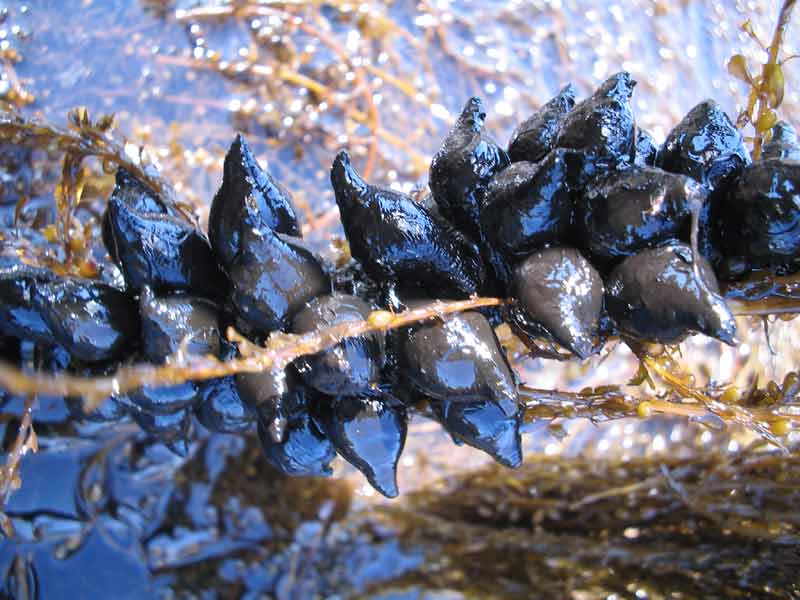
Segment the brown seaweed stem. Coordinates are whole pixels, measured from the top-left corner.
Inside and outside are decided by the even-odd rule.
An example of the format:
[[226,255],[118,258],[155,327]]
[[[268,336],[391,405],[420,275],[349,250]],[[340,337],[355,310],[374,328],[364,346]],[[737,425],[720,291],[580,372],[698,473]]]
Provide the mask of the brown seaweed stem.
[[[5,464],[0,469],[0,511],[4,508],[11,493],[19,484],[19,468],[23,455],[30,451],[36,452],[38,448],[37,438],[33,426],[33,409],[36,399],[36,395],[32,394],[26,397],[16,437],[13,445],[7,456]],[[0,512],[0,528],[7,537],[13,535],[13,528],[10,521]]]
[[[584,418],[596,422],[625,418],[647,418],[654,414],[702,419],[710,414],[716,415],[727,422],[736,422],[754,430],[754,423],[766,424],[772,436],[772,427],[777,428],[791,421],[800,422],[800,415],[788,413],[777,408],[734,406],[700,392],[688,386],[652,359],[646,358],[645,363],[667,383],[673,393],[667,396],[656,397],[648,393],[640,386],[607,386],[575,392],[539,389],[521,385],[518,389],[526,420],[530,422],[541,419]],[[698,396],[704,398],[703,402],[698,402]]]
[[742,26],[742,30],[750,36],[767,54],[767,61],[762,65],[758,76],[752,76],[748,69],[745,57],[739,53],[728,61],[728,71],[735,77],[747,83],[750,89],[746,105],[737,118],[737,127],[741,128],[750,122],[756,132],[752,139],[754,160],[760,157],[762,145],[769,138],[773,124],[778,120],[775,111],[781,104],[784,96],[784,76],[782,64],[791,57],[781,60],[780,55],[785,35],[796,0],[785,0],[782,4],[770,44],[767,46],[762,43],[747,20]]
[[773,431],[775,427],[774,423],[784,422],[788,419],[793,420],[800,420],[800,415],[780,415],[773,413],[757,413],[745,407],[724,403],[691,386],[675,375],[650,356],[644,356],[642,361],[646,367],[683,398],[691,398],[697,401],[710,413],[722,419],[726,422],[739,424],[756,433],[764,439],[780,448],[786,450],[784,445]]
[[[114,121],[113,115],[105,115],[93,121],[85,108],[76,108],[67,114],[68,128],[60,128],[33,118],[24,117],[14,111],[0,111],[0,138],[13,143],[33,147],[54,147],[63,152],[61,176],[55,191],[57,221],[43,230],[49,241],[59,243],[63,249],[63,257],[43,255],[35,259],[29,255],[27,259],[39,263],[61,275],[70,274],[91,278],[97,276],[98,270],[91,254],[92,222],[80,223],[75,217],[88,181],[87,170],[82,166],[85,158],[92,156],[100,160],[107,171],[114,165],[126,169],[146,184],[166,201],[173,204],[180,215],[192,222],[193,217],[176,199],[171,187],[148,167],[141,147],[137,159],[130,158],[125,149],[125,143],[116,141],[111,134]],[[17,214],[22,209],[25,201],[25,197],[17,207]]]
[[70,128],[62,128],[31,117],[23,116],[14,112],[0,112],[0,137],[7,141],[33,147],[47,146],[54,144],[59,150],[78,156],[94,156],[102,161],[114,164],[127,170],[167,201],[175,202],[175,194],[170,185],[163,179],[154,174],[153,170],[147,168],[142,154],[135,160],[129,157],[125,150],[125,142],[116,140],[111,136],[110,129],[113,122],[113,116],[103,116],[93,123],[85,109],[77,109],[69,114]]
[[346,337],[361,336],[371,332],[388,330],[458,312],[484,307],[502,305],[503,299],[474,297],[467,300],[453,301],[436,300],[418,308],[398,313],[376,310],[364,321],[345,323],[299,336],[281,333],[273,334],[263,348],[245,342],[243,337],[229,327],[228,338],[247,346],[241,349],[243,357],[227,361],[221,361],[212,356],[187,356],[179,351],[164,365],[138,364],[121,368],[109,377],[87,378],[64,374],[30,374],[0,361],[0,386],[16,394],[48,394],[83,398],[84,411],[90,412],[110,396],[125,393],[145,385],[167,385],[193,380],[204,380],[237,373],[281,370],[298,357],[318,353],[335,345]]
[[754,143],[753,157],[759,159],[763,143],[768,132],[764,131],[761,125],[771,121],[768,116],[772,109],[779,106],[783,98],[783,89],[784,85],[782,63],[779,59],[784,37],[796,0],[784,0],[768,51],[769,58],[762,68],[761,80],[762,84],[758,96],[758,108],[755,121],[757,133]]

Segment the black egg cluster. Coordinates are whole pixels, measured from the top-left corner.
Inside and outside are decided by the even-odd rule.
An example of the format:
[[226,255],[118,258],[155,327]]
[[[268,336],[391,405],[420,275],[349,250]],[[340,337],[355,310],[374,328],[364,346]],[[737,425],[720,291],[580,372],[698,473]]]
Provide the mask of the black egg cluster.
[[[298,360],[283,371],[249,374],[143,389],[108,400],[90,419],[115,419],[126,413],[180,454],[195,420],[215,432],[241,432],[256,424],[267,460],[288,475],[325,475],[336,452],[364,473],[373,486],[388,497],[397,495],[396,465],[405,443],[408,407],[422,398],[454,440],[483,450],[511,468],[522,462],[517,381],[492,328],[502,318],[534,349],[542,339],[583,358],[599,351],[609,334],[671,344],[696,331],[733,344],[736,324],[718,289],[717,276],[733,278],[754,269],[793,269],[800,251],[800,151],[793,129],[778,123],[760,161],[753,163],[739,131],[712,100],[694,107],[658,148],[648,133],[636,127],[630,103],[635,81],[619,72],[579,104],[570,85],[517,128],[505,151],[483,132],[486,115],[480,98],[471,98],[430,165],[430,195],[421,200],[364,181],[344,150],[333,161],[331,180],[354,262],[335,271],[303,243],[290,193],[260,167],[243,139],[237,136],[225,159],[223,182],[212,203],[207,237],[132,175],[120,169],[103,221],[103,241],[125,282],[65,278],[5,256],[0,263],[0,348],[8,357],[16,339],[49,349],[52,364],[85,374],[107,372],[125,361],[145,360],[159,365],[177,352],[232,358],[238,351],[220,334],[229,324],[258,344],[276,330],[300,334],[368,318],[374,309],[403,310],[435,298],[463,299],[476,294],[509,298],[502,311],[468,311],[389,332],[345,339],[330,350]],[[698,254],[689,243],[696,230]]]

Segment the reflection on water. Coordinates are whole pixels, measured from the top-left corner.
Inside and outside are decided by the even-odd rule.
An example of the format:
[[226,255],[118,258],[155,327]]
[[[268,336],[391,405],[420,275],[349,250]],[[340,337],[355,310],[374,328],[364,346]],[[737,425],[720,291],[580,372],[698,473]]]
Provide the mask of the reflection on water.
[[[777,9],[769,3],[726,0],[598,3],[588,0],[493,2],[404,1],[372,4],[340,1],[237,2],[74,0],[19,0],[0,9],[0,95],[49,120],[62,123],[68,109],[83,104],[93,113],[116,113],[119,133],[145,146],[184,199],[194,202],[202,216],[221,178],[222,157],[236,131],[244,131],[261,158],[294,192],[305,213],[305,228],[322,251],[341,229],[328,182],[328,166],[337,148],[347,147],[373,181],[410,191],[426,183],[428,161],[466,98],[480,94],[489,108],[488,127],[504,142],[515,124],[571,80],[583,95],[615,70],[628,69],[639,82],[633,99],[638,123],[661,141],[671,126],[698,100],[714,96],[731,115],[737,112],[745,91],[723,70],[726,59],[737,51],[760,59],[757,47],[737,26],[747,17],[766,40]],[[371,596],[370,587],[417,572],[446,536],[409,535],[403,544],[376,511],[372,489],[342,464],[331,481],[288,480],[270,469],[259,456],[253,436],[199,436],[187,460],[176,458],[160,445],[148,444],[130,423],[112,429],[68,423],[68,409],[61,399],[41,399],[36,419],[42,451],[23,460],[23,485],[8,505],[18,538],[0,545],[0,572],[8,574],[3,592],[12,597],[153,597],[156,589],[165,597],[269,597],[286,598]],[[566,423],[561,430],[537,424],[530,427],[528,449],[550,455],[637,455],[645,449],[668,453],[698,439],[703,448],[737,448],[727,434],[653,419],[646,426],[620,421],[597,429],[583,422]],[[437,426],[417,416],[400,467],[400,488],[407,492],[445,474],[482,465],[487,459],[474,450],[452,447]],[[764,363],[780,379],[787,366],[768,362],[761,331],[753,331],[736,352],[702,340],[687,344],[685,357],[705,356],[697,373],[717,379],[745,378],[750,366]],[[533,361],[525,375],[538,388],[595,385],[632,377],[629,352],[619,347],[609,359],[582,366]],[[446,588],[434,570],[453,575],[452,588],[470,591],[462,580],[470,575],[443,563],[452,555],[472,568],[503,553],[499,540],[491,555],[482,547],[468,560],[462,547],[428,565],[424,575]],[[800,60],[786,66],[788,89],[782,115],[800,123]],[[547,562],[559,540],[547,537],[537,559],[568,587],[566,569]],[[387,598],[430,598],[419,578],[411,577]],[[771,339],[781,353],[794,347],[791,328],[779,323]],[[498,597],[531,597],[510,575],[511,586],[498,587]],[[786,54],[793,54],[800,27],[798,18],[787,33]],[[19,399],[1,398],[6,414],[19,414]],[[587,599],[616,589],[611,585],[586,591]],[[486,597],[486,589],[477,586],[472,597]],[[532,551],[528,546],[511,544],[515,551]],[[506,485],[525,485],[524,476]]]
[[[509,2],[422,2],[362,3],[334,1],[240,3],[182,1],[27,0],[9,5],[0,30],[0,52],[13,52],[15,78],[37,100],[26,108],[60,123],[69,108],[82,103],[94,113],[115,112],[123,134],[147,145],[187,197],[206,205],[218,184],[223,153],[237,129],[249,133],[259,151],[290,189],[297,190],[310,205],[309,221],[326,214],[334,206],[326,175],[334,150],[346,145],[376,181],[408,188],[425,181],[429,158],[468,96],[482,95],[489,110],[488,126],[500,140],[506,140],[513,125],[571,80],[583,94],[616,70],[628,69],[638,82],[634,105],[639,123],[661,141],[670,127],[698,100],[713,96],[733,115],[744,97],[743,87],[724,71],[725,61],[737,51],[758,59],[760,50],[737,26],[747,17],[767,40],[778,8],[770,3],[731,1],[652,2],[648,0],[602,5],[589,1]],[[798,92],[790,84],[800,73],[800,62],[786,64],[790,92],[783,107],[786,118],[798,121]],[[786,54],[792,54],[800,27],[795,21],[787,34]]]

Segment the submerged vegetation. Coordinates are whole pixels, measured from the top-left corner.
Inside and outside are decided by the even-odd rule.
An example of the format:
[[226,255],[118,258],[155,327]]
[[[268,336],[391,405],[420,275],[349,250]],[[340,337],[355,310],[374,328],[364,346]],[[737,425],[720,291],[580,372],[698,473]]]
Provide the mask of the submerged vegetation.
[[[485,194],[500,206],[522,186],[540,186],[535,177],[569,166],[569,177],[587,181],[604,169],[616,169],[625,151],[603,153],[614,143],[640,146],[632,115],[625,133],[586,143],[578,116],[605,123],[629,99],[633,85],[626,74],[610,78],[613,94],[601,91],[557,116],[567,121],[544,143],[553,158],[521,172],[524,180],[486,182],[509,162],[504,150],[481,138],[483,167],[460,180],[447,173],[449,157],[471,146],[457,135],[466,113],[479,134],[486,113],[471,99],[431,169],[433,196],[418,203],[428,211],[442,210],[462,232],[446,265],[424,265],[424,255],[408,269],[402,244],[385,249],[357,229],[363,219],[348,223],[354,207],[385,201],[401,212],[408,196],[366,183],[379,160],[377,140],[388,141],[405,152],[417,173],[428,169],[428,159],[412,150],[416,133],[399,140],[380,124],[364,73],[379,67],[353,63],[340,45],[313,22],[292,19],[293,3],[282,8],[250,3],[176,11],[177,20],[188,23],[209,19],[275,17],[318,39],[354,71],[359,94],[351,97],[301,73],[304,58],[290,47],[276,78],[336,103],[348,123],[367,126],[365,167],[359,175],[344,152],[334,162],[334,187],[350,244],[342,243],[341,263],[352,266],[351,253],[376,281],[393,279],[389,302],[340,322],[309,330],[263,334],[284,326],[286,315],[274,316],[277,326],[251,330],[247,310],[235,305],[236,319],[223,332],[230,350],[196,353],[188,348],[196,339],[180,339],[150,363],[121,362],[111,369],[91,368],[69,374],[0,364],[0,387],[24,399],[0,479],[0,507],[26,482],[20,476],[22,462],[38,448],[36,398],[52,396],[80,399],[86,415],[116,410],[103,400],[130,392],[259,374],[278,380],[292,362],[319,369],[319,357],[376,333],[421,331],[421,342],[410,335],[400,343],[424,343],[460,313],[482,309],[517,311],[512,331],[504,324],[495,330],[515,367],[531,356],[565,359],[599,352],[606,339],[627,344],[640,362],[638,374],[625,385],[618,381],[576,392],[518,386],[521,421],[547,424],[554,437],[563,436],[562,423],[579,418],[598,422],[627,418],[658,422],[662,416],[685,417],[719,438],[711,452],[693,440],[680,458],[651,455],[633,460],[531,456],[518,472],[491,468],[455,477],[412,494],[404,504],[359,517],[319,517],[326,524],[307,550],[319,562],[291,568],[293,585],[305,569],[336,561],[331,522],[368,547],[385,536],[399,539],[405,552],[421,548],[427,558],[413,569],[378,578],[375,589],[354,585],[353,596],[405,589],[453,589],[475,597],[530,597],[531,588],[543,597],[579,591],[590,597],[613,594],[623,597],[715,596],[780,596],[798,591],[792,574],[798,563],[797,520],[792,514],[800,481],[792,433],[800,416],[800,376],[793,371],[781,382],[754,381],[748,390],[713,381],[699,383],[683,364],[676,342],[693,329],[733,343],[732,316],[791,318],[800,311],[797,274],[784,274],[786,262],[724,266],[732,276],[718,295],[698,268],[697,211],[694,205],[677,209],[665,240],[684,234],[683,225],[692,213],[692,241],[675,250],[704,294],[719,300],[710,310],[723,321],[704,330],[708,319],[672,324],[679,331],[642,329],[642,319],[611,314],[619,326],[605,330],[597,309],[590,326],[557,332],[554,323],[534,313],[540,298],[507,298],[506,288],[520,290],[541,275],[541,260],[567,261],[569,268],[615,281],[614,259],[639,256],[662,240],[632,239],[618,257],[600,241],[590,261],[569,256],[541,257],[539,239],[528,236],[492,255],[491,232],[476,211]],[[112,116],[92,120],[85,108],[71,111],[65,130],[11,110],[0,118],[2,141],[62,156],[52,222],[42,221],[40,210],[26,211],[27,196],[16,201],[15,224],[0,233],[1,256],[29,267],[111,286],[134,281],[118,231],[105,244],[102,216],[111,173],[127,172],[166,206],[162,220],[195,231],[201,218],[195,206],[182,202],[141,149],[118,138]],[[752,87],[738,126],[753,125],[752,154],[757,159],[775,126],[784,93],[780,49],[794,1],[785,1],[762,74],[751,77],[740,54],[730,60],[729,70]],[[283,428],[306,427],[315,435],[353,442],[347,420],[366,411],[337,401],[318,409],[314,423],[324,423],[322,433],[275,408],[269,419],[259,415],[259,435],[264,448],[280,439]],[[432,399],[415,403],[411,411],[447,423],[457,411],[436,397],[437,384],[405,364],[417,392]],[[12,597],[34,596],[30,564],[15,558],[5,583]],[[413,277],[454,300],[409,299],[402,284]],[[201,53],[191,68],[208,68],[235,79],[243,69]],[[370,13],[359,27],[402,37],[405,30]],[[411,103],[433,103],[402,79],[380,72]],[[507,257],[537,257],[533,267],[502,270]],[[392,482],[381,481],[369,468],[357,465],[380,491],[394,496]],[[150,299],[150,285],[162,285],[151,270],[136,286]],[[465,188],[475,193],[471,206],[453,206],[452,201]],[[356,465],[361,450],[354,444],[335,448]],[[546,245],[563,239],[559,223],[542,235]],[[243,251],[233,246],[223,267],[232,272]],[[577,313],[600,302],[597,290],[589,290]],[[334,451],[323,449],[314,459],[323,473]],[[246,58],[248,75],[259,76],[258,53]],[[456,265],[472,249],[483,266]],[[129,206],[115,199],[109,211],[112,221]],[[258,562],[271,559],[243,545],[238,549]],[[14,512],[2,522],[6,536],[14,537]],[[642,172],[669,159],[654,152]],[[492,453],[503,464],[518,465],[517,459]],[[187,451],[170,438],[168,446],[179,453]],[[357,272],[355,284],[374,284]],[[120,267],[114,267],[104,255],[107,248]],[[272,86],[273,72],[259,74]],[[359,399],[371,411],[386,411]],[[251,586],[238,574],[237,586]]]
[[758,451],[757,446],[730,453],[697,448],[683,457],[636,458],[623,461],[538,456],[513,473],[495,466],[454,479],[439,489],[412,494],[406,506],[380,510],[408,544],[437,549],[420,569],[379,585],[377,589],[423,588],[460,590],[469,597],[512,598],[551,597],[584,594],[588,597],[659,598],[675,597],[778,598],[798,594],[797,567],[798,522],[794,507],[800,487],[797,456]]

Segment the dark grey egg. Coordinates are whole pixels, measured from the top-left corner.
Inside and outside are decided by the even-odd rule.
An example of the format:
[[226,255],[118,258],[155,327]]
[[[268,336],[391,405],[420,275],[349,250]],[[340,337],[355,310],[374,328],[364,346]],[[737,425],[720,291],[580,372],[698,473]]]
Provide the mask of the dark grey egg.
[[694,107],[668,135],[658,153],[656,165],[664,170],[689,176],[712,189],[728,179],[736,176],[751,162],[750,153],[740,132],[733,124],[728,116],[714,100],[705,100]]
[[624,260],[611,274],[606,282],[606,309],[620,331],[627,336],[654,342],[677,343],[689,333],[699,332],[731,345],[735,344],[736,322],[724,299],[719,293],[716,277],[708,262],[701,256],[696,257],[698,262],[696,271],[690,247],[679,242],[661,247],[644,250]]
[[514,270],[513,297],[516,301],[510,308],[512,326],[520,332],[523,338],[541,336],[554,340],[581,358],[587,358],[595,351],[594,338],[598,333],[603,306],[604,285],[600,274],[575,248],[558,246],[536,252],[517,265]]
[[364,474],[371,485],[383,495],[393,499],[398,495],[396,476],[397,463],[404,447],[407,430],[406,416],[402,407],[374,397],[341,397],[337,398],[321,398],[315,404],[315,415],[324,433],[341,456]]
[[359,261],[368,275],[377,281],[426,290],[435,297],[462,298],[478,293],[485,281],[485,272],[478,247],[444,222],[436,218],[408,195],[371,185],[364,181],[353,167],[347,152],[343,151],[336,156],[331,171],[331,179],[352,255]]
[[[295,365],[305,383],[325,394],[336,396],[362,394],[377,390],[384,361],[384,334],[377,332],[368,335],[346,338],[332,348],[317,354],[297,359]],[[297,334],[305,334],[349,322],[358,322],[366,320],[371,312],[371,306],[358,297],[341,294],[334,294],[313,299],[293,318],[290,330]]]

